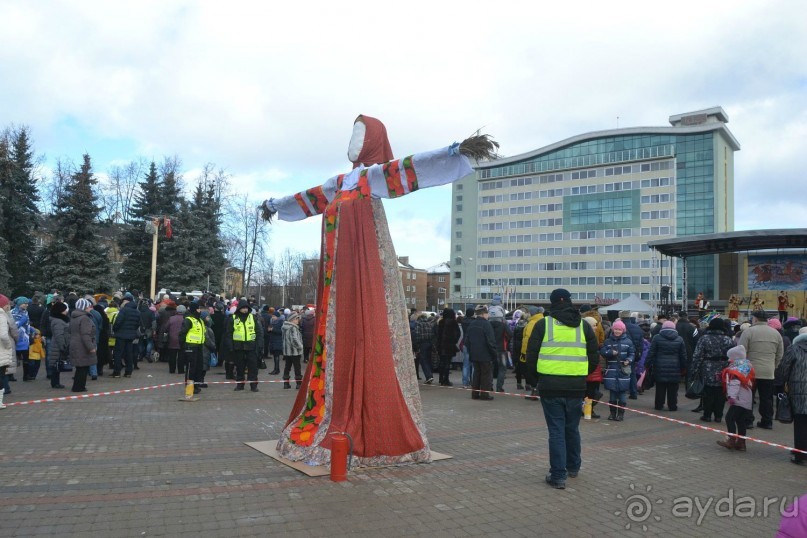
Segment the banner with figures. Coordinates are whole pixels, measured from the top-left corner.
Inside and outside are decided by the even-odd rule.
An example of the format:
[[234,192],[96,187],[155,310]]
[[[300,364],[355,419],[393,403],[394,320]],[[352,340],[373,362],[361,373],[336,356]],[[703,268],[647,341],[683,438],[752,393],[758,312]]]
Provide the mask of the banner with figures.
[[753,291],[762,290],[782,290],[791,291],[796,290],[800,291],[807,290],[807,256],[801,255],[748,255],[748,289]]

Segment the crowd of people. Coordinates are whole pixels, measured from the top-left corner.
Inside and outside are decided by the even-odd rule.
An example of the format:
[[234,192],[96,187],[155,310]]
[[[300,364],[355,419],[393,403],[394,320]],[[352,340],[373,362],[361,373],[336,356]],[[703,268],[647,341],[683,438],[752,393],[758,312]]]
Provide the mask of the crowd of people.
[[[748,322],[740,323],[718,316],[704,322],[683,312],[649,319],[635,312],[621,311],[617,319],[605,319],[590,305],[573,306],[568,292],[559,295],[546,313],[542,307],[528,306],[507,313],[499,300],[459,312],[447,307],[440,315],[411,312],[410,327],[417,377],[432,385],[436,370],[440,386],[452,386],[451,371],[460,369],[462,386],[471,390],[471,399],[491,402],[496,392],[503,392],[508,370],[515,376],[517,389],[527,391],[527,400],[543,400],[549,423],[556,410],[546,408],[557,397],[579,394],[592,402],[591,417],[597,419],[596,404],[604,401],[601,387],[608,391],[608,420],[623,421],[630,401],[655,385],[654,410],[676,412],[682,383],[687,391],[697,389],[699,420],[706,422],[725,422],[728,433],[743,436],[752,428],[773,429],[777,403],[788,402],[794,432],[794,448],[807,451],[807,321],[791,316],[782,321],[757,309]],[[87,382],[106,374],[113,378],[131,377],[141,361],[167,363],[168,371],[193,381],[196,394],[206,388],[205,377],[211,367],[223,366],[226,379],[235,380],[235,391],[258,391],[258,370],[271,367],[268,375],[282,375],[284,389],[291,389],[292,369],[297,390],[302,384],[302,364],[310,356],[315,329],[315,311],[256,305],[254,298],[224,299],[211,293],[196,297],[166,293],[155,303],[134,290],[113,294],[63,295],[54,289],[50,294],[35,293],[33,298],[0,296],[0,369],[3,394],[9,394],[21,368],[23,382],[35,381],[43,369],[53,389],[64,389],[63,372],[72,371],[72,392],[87,392]],[[746,451],[745,440],[732,434],[718,444],[732,450]],[[565,377],[585,379],[573,389],[565,389]],[[806,455],[794,452],[792,462],[807,465]]]
[[[608,420],[623,421],[630,400],[638,399],[645,390],[655,387],[654,410],[677,412],[680,392],[690,390],[689,397],[700,401],[695,410],[702,422],[725,422],[729,437],[717,443],[728,449],[746,451],[746,431],[751,428],[772,429],[777,406],[787,405],[792,417],[795,449],[807,450],[807,320],[789,317],[783,321],[760,310],[753,312],[750,320],[741,324],[719,315],[702,320],[683,311],[668,316],[661,314],[652,319],[636,312],[620,311],[617,319],[606,319],[588,303],[571,308],[569,296],[560,309],[554,303],[550,310],[555,323],[546,324],[547,313],[542,307],[528,306],[506,313],[499,301],[458,312],[448,307],[439,315],[413,311],[409,317],[417,377],[432,385],[436,369],[442,386],[452,386],[451,371],[460,370],[462,388],[471,389],[471,399],[489,401],[503,389],[508,370],[515,376],[517,389],[529,391],[527,400],[552,400],[553,396],[581,392],[592,404],[591,418],[598,419],[596,404],[604,401],[601,387],[608,391]],[[538,349],[546,369],[575,359],[572,349],[581,358],[592,354],[591,371],[586,370],[584,390],[555,390],[546,384],[559,382],[551,374],[540,376]],[[563,336],[569,341],[560,341],[556,327],[566,322],[580,331]],[[794,451],[792,463],[807,465],[807,456]]]
[[47,294],[37,292],[30,298],[21,296],[12,300],[0,294],[0,379],[3,389],[0,399],[0,409],[21,369],[23,382],[32,382],[38,379],[41,368],[52,389],[64,389],[63,373],[72,372],[72,392],[87,392],[87,380],[96,380],[107,373],[111,378],[132,377],[142,361],[167,363],[168,371],[193,381],[196,395],[206,388],[205,376],[211,367],[223,366],[226,378],[236,380],[235,391],[243,391],[248,381],[252,392],[258,392],[258,369],[267,368],[266,361],[272,359],[274,367],[268,374],[280,375],[280,361],[285,361],[283,376],[285,390],[292,388],[290,375],[293,368],[296,387],[300,387],[302,378],[301,363],[309,357],[314,331],[314,311],[305,307],[298,310],[264,305],[258,308],[253,297],[228,300],[212,294],[204,294],[200,297],[164,293],[156,303],[134,290],[113,294],[62,294],[56,289]]

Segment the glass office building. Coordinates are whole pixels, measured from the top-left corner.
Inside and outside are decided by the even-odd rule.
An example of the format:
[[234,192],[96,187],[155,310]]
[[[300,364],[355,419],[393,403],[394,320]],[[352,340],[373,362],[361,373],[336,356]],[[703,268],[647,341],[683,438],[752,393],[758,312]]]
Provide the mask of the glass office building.
[[[670,116],[670,126],[622,128],[579,135],[522,155],[478,164],[474,174],[452,185],[452,298],[454,302],[484,301],[502,293],[512,301],[547,304],[550,292],[557,287],[568,287],[576,301],[605,304],[623,299],[632,293],[647,301],[658,301],[661,286],[669,286],[676,299],[681,295],[680,263],[658,258],[646,245],[651,240],[733,230],[733,155],[741,147],[727,127],[728,117],[721,107]],[[716,255],[688,259],[688,296],[702,291],[710,298],[719,287]]]

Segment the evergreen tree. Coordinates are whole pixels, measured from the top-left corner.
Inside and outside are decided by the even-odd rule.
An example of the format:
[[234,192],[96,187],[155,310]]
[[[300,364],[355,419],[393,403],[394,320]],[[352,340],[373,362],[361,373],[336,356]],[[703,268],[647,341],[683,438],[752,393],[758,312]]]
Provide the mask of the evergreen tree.
[[100,211],[95,190],[97,181],[93,174],[90,157],[85,153],[80,169],[72,175],[69,182],[64,188],[64,195],[55,211],[53,222],[54,230],[52,243],[42,251],[41,264],[45,286],[65,290],[74,290],[81,292],[90,290],[101,291],[111,291],[112,283],[107,248],[99,234],[98,220]]
[[161,187],[155,162],[152,161],[144,178],[138,185],[130,212],[131,218],[120,238],[120,249],[124,259],[119,282],[127,289],[149,290],[151,274],[152,244],[152,235],[146,232],[145,223],[160,214],[161,197],[160,193]]
[[[12,166],[10,156],[9,146],[7,137],[0,134],[0,185],[5,185],[7,179],[10,175]],[[4,293],[11,294],[8,288],[10,276],[7,269],[7,261],[8,243],[4,234],[0,233],[0,289]],[[0,223],[4,223],[3,214],[4,208],[6,204],[5,198],[4,189],[0,189]]]
[[0,200],[3,218],[0,222],[0,234],[5,240],[6,269],[10,275],[8,284],[12,295],[29,294],[33,291],[31,282],[34,271],[35,245],[35,231],[39,226],[39,211],[37,205],[39,196],[34,169],[34,162],[29,129],[24,127],[3,133],[5,152],[3,171],[0,174]]

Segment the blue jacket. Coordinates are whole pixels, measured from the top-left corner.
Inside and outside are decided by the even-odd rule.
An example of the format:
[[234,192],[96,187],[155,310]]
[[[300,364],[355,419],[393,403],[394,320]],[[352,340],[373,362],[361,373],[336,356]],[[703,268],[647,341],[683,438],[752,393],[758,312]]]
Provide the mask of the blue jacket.
[[114,322],[113,329],[116,339],[134,340],[138,338],[137,330],[140,325],[140,314],[134,301],[130,301],[121,308]]
[[[625,382],[630,380],[630,369],[623,370],[623,362],[633,363],[635,356],[635,349],[632,341],[629,337],[626,330],[620,337],[616,337],[612,332],[601,347],[599,353],[605,358],[607,366],[604,376],[604,382],[605,388],[609,390],[622,391],[627,390],[627,386]],[[618,380],[624,381],[618,384]],[[616,351],[616,356],[612,353]]]
[[10,313],[16,323],[18,329],[19,335],[16,345],[16,351],[24,351],[29,349],[31,340],[34,334],[34,330],[30,324],[30,320],[27,311],[23,310],[16,306]]

